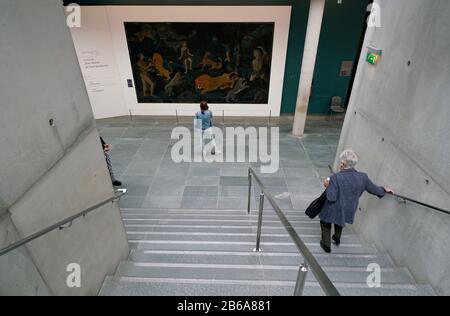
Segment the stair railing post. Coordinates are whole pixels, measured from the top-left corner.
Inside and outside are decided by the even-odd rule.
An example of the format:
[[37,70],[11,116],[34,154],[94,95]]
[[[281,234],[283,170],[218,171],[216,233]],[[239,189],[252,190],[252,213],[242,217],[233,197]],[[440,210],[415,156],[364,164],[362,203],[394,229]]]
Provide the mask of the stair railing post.
[[300,265],[298,274],[297,279],[296,285],[295,287],[294,296],[302,296],[303,294],[304,289],[306,281],[308,270],[309,270],[307,264],[305,263],[301,265]]
[[248,190],[248,214],[250,214],[251,210],[251,197],[252,181],[252,175],[250,170],[249,169],[248,176],[249,185]]
[[263,215],[264,203],[265,194],[263,193],[260,194],[259,212],[258,221],[257,236],[256,247],[254,250],[254,252],[262,252],[260,245],[261,236],[262,224]]

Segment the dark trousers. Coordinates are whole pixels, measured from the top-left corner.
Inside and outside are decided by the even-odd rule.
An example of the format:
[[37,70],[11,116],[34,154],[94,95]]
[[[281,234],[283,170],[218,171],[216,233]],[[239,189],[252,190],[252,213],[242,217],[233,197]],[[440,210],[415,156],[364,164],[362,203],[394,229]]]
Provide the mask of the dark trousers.
[[113,182],[116,181],[116,180],[113,170],[109,154],[106,152],[104,152],[104,153],[106,160],[108,170],[110,174],[111,178]]
[[[325,246],[329,248],[331,247],[331,234],[332,224],[321,221],[322,241]],[[340,241],[342,233],[343,227],[342,227],[338,225],[334,224],[334,228],[335,234],[334,233],[335,238],[339,240]]]

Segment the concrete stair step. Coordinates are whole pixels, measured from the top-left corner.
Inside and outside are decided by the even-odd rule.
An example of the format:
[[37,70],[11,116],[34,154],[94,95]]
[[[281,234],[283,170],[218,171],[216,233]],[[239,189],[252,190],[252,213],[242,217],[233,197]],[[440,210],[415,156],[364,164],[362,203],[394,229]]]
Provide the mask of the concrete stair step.
[[[129,216],[144,216],[148,215],[153,216],[167,216],[171,215],[184,216],[247,216],[256,217],[260,214],[256,211],[251,211],[249,215],[246,210],[197,210],[193,209],[189,210],[169,210],[165,211],[157,210],[154,211],[148,210],[149,211],[136,209],[132,211],[121,211],[122,216],[126,217]],[[302,211],[287,211],[283,210],[283,213],[287,216],[300,217],[305,219],[312,220]],[[263,215],[269,217],[277,217],[277,214],[273,210],[263,211]]]
[[[247,209],[162,209],[140,208],[122,208],[121,211],[122,214],[199,214],[199,215],[203,214],[207,215],[211,214],[226,215],[248,215]],[[307,217],[304,210],[294,210],[283,210],[283,213],[287,215],[296,215],[303,216]],[[275,210],[264,210],[264,214],[272,215],[276,215]],[[258,211],[253,209],[252,209],[250,215],[258,215]]]
[[[214,211],[208,211],[206,212],[194,210],[194,212],[187,210],[183,210],[179,212],[176,210],[170,210],[163,214],[160,210],[156,210],[156,213],[148,212],[123,212],[122,215],[125,225],[134,224],[166,224],[192,226],[198,223],[196,226],[201,225],[240,226],[244,225],[255,226],[257,225],[258,216],[256,212],[249,215],[244,211],[228,211],[218,213]],[[312,220],[306,216],[298,213],[288,214],[285,213],[287,217],[293,226],[312,227],[316,227],[320,229],[320,224],[318,219]],[[277,215],[272,210],[271,214],[265,213],[263,220],[263,226],[268,227],[283,227]],[[347,227],[345,231],[353,229],[351,227]]]
[[[257,233],[257,226],[241,226],[225,225],[221,226],[217,225],[187,225],[179,224],[175,225],[155,224],[150,224],[125,224],[124,226],[127,231],[141,231],[164,232],[181,232],[179,231],[188,232],[211,233],[215,232],[220,233]],[[264,235],[265,233],[272,234],[286,234],[286,229],[282,226],[275,227],[271,226],[263,226],[262,231]],[[296,231],[300,234],[319,234],[321,233],[319,225],[316,227],[296,227]],[[350,228],[343,231],[344,236],[353,233]]]
[[[161,263],[135,262],[128,261],[120,263],[115,276],[139,277],[150,278],[171,278],[180,279],[187,278],[213,280],[258,280],[281,281],[295,281],[298,273],[298,265],[289,266],[283,265],[262,265],[258,264],[254,265],[240,264],[205,264],[171,263],[167,262]],[[324,266],[322,267],[332,282],[339,282],[362,283],[366,284],[367,278],[370,274],[365,267],[330,267]],[[383,284],[412,284],[416,283],[406,268],[381,268],[381,280]],[[315,281],[315,277],[312,273],[308,273],[307,281]]]
[[[165,279],[122,277],[107,277],[99,295],[105,296],[216,296],[292,296],[294,291],[295,282],[275,282],[244,280],[211,280],[177,279],[169,278]],[[382,288],[368,288],[366,284],[340,283],[334,283],[341,294],[345,296],[426,296],[435,295],[430,286],[397,284],[382,284]],[[317,282],[306,282],[304,293],[305,296],[320,296],[325,295]]]
[[[138,262],[160,263],[164,262],[175,263],[219,264],[244,264],[255,265],[259,264],[268,265],[278,265],[299,266],[304,261],[301,255],[297,253],[266,253],[244,252],[195,251],[163,251],[139,250],[133,249],[128,260]],[[332,254],[315,253],[313,254],[321,266],[346,267],[362,267],[366,268],[370,263],[375,263],[382,267],[394,267],[394,263],[388,254],[372,255],[352,255],[342,254],[344,255]]]
[[[246,252],[251,251],[255,248],[255,241],[251,242],[238,242],[216,241],[187,241],[183,239],[177,240],[155,240],[151,239],[141,240],[130,240],[129,241],[131,248],[136,248],[142,250],[168,250],[191,251],[242,251]],[[358,244],[344,244],[339,247],[332,245],[332,252],[338,254],[376,254],[377,251],[374,245],[356,243]],[[261,242],[261,247],[264,252],[293,252],[297,254],[298,250],[292,242],[283,243],[279,242]],[[318,241],[317,242],[305,243],[311,252],[323,252]]]
[[[130,224],[155,224],[174,225],[178,224],[187,225],[201,225],[238,226],[257,226],[257,218],[225,219],[211,219],[193,218],[189,219],[183,218],[172,218],[168,219],[162,218],[145,218],[141,217],[139,218],[124,218],[123,221],[125,225]],[[304,220],[290,220],[291,225],[295,227],[320,227],[318,222]],[[281,222],[277,219],[265,219],[263,222],[263,226],[274,227],[283,227]]]
[[[188,219],[201,219],[224,220],[258,220],[258,214],[250,214],[252,215],[242,214],[237,215],[231,214],[191,214],[187,213],[173,214],[154,214],[136,213],[130,214],[122,214],[122,219],[133,219],[146,218],[165,219],[179,218]],[[297,215],[286,215],[288,220],[297,221],[309,221],[319,223],[319,220],[312,220],[305,216]],[[269,220],[279,220],[278,215],[272,215],[264,214],[262,218]]]
[[[149,239],[164,240],[178,240],[182,239],[186,241],[211,241],[234,242],[256,242],[256,233],[224,233],[218,232],[214,233],[210,232],[185,232],[181,231],[177,232],[156,232],[139,230],[132,228],[127,228],[126,234],[130,240],[145,240]],[[292,238],[286,233],[277,234],[271,233],[265,231],[261,237],[261,242],[273,242],[292,243]],[[317,233],[315,234],[299,234],[300,238],[306,243],[316,242],[320,242],[321,235]],[[362,243],[362,241],[358,235],[347,235],[342,236],[341,241],[343,244],[352,243]]]

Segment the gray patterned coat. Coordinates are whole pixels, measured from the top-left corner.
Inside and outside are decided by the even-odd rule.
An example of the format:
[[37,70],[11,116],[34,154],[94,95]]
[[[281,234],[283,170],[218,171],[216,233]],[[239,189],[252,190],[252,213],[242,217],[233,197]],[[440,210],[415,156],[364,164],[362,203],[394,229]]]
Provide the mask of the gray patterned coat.
[[384,188],[376,185],[370,180],[367,174],[359,172],[354,169],[346,169],[330,177],[330,184],[326,191],[327,199],[320,214],[320,219],[325,222],[339,225],[344,228],[346,224],[353,224],[360,197],[366,191],[381,198],[386,195]]

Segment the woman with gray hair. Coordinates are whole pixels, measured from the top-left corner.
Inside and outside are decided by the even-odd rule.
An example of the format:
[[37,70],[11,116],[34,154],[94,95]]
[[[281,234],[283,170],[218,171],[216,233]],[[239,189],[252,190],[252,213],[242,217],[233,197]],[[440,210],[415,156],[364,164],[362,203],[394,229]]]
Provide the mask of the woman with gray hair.
[[331,227],[334,223],[335,233],[332,238],[335,244],[339,246],[341,237],[342,231],[346,224],[353,224],[360,197],[365,191],[382,198],[388,193],[394,193],[391,189],[378,186],[373,183],[369,178],[367,174],[359,172],[354,169],[358,161],[358,155],[352,150],[345,150],[340,156],[340,172],[332,175],[323,182],[326,189],[326,200],[324,205],[320,214],[322,235],[322,239],[320,243],[323,250],[327,253],[331,253]]

